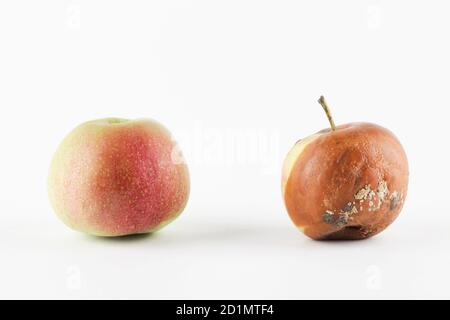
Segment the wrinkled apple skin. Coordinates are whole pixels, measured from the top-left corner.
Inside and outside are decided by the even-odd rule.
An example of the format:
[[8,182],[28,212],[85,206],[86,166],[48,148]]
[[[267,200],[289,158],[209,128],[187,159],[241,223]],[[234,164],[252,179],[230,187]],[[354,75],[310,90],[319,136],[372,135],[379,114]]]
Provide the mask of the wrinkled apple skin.
[[154,232],[175,219],[184,209],[188,201],[190,186],[188,169],[169,131],[160,124],[151,120],[130,120],[109,118],[87,122],[74,129],[63,141],[58,148],[51,163],[48,180],[48,190],[51,203],[56,213],[65,224],[74,229],[91,235],[111,237]]
[[406,154],[398,139],[388,130],[378,125],[367,123],[354,123],[337,127],[336,131],[325,130],[298,142],[289,153],[286,159],[283,171],[282,185],[284,201],[290,217],[298,229],[314,240],[357,240],[369,238],[385,230],[400,214],[407,196],[409,176],[409,168]]

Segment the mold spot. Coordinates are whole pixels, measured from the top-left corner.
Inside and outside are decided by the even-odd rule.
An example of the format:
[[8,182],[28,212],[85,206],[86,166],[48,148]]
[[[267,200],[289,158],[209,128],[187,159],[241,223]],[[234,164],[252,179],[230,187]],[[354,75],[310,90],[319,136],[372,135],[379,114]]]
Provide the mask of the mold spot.
[[389,188],[388,190],[387,182],[385,181],[381,181],[378,186],[377,190],[377,194],[380,201],[384,201],[389,193]]
[[334,222],[334,212],[328,210],[328,211],[325,212],[322,217],[325,222],[329,224],[333,224]]
[[[376,192],[372,189],[370,185],[366,185],[363,189],[359,190],[355,195],[355,199],[360,201],[360,209],[362,212],[362,205],[365,201],[369,201],[368,206],[368,212],[375,212],[381,209],[384,204],[391,194],[389,190],[387,182],[384,180],[379,181]],[[392,198],[391,200],[391,206],[392,204]]]
[[371,189],[370,185],[366,185],[366,186],[355,194],[355,199],[358,200],[363,200],[367,199],[368,196],[371,191]]
[[353,204],[349,202],[344,208],[343,210],[344,212],[348,212],[352,210],[353,208]]
[[401,199],[397,191],[396,191],[392,193],[390,197],[390,210],[395,210],[398,206],[400,203]]
[[338,213],[334,213],[333,211],[329,210],[328,210],[324,213],[322,217],[325,222],[329,224],[335,225],[336,227],[341,228],[347,225],[349,221],[353,219],[352,216],[358,213],[358,209],[350,202]]
[[398,199],[394,198],[391,200],[390,209],[391,210],[395,210],[398,206],[399,202]]
[[341,228],[347,225],[349,220],[349,215],[346,213],[342,213],[344,214],[340,214],[338,220],[336,222],[336,226],[340,228]]

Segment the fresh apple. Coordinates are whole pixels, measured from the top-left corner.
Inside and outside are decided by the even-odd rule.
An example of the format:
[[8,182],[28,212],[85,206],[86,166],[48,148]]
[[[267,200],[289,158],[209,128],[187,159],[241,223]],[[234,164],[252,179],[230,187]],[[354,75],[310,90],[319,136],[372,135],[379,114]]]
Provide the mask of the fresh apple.
[[398,139],[388,130],[375,124],[365,123],[353,123],[336,127],[325,99],[321,97],[319,101],[327,114],[331,127],[298,142],[289,153],[284,164],[282,183],[283,195],[288,212],[295,225],[310,238],[317,240],[353,240],[369,238],[381,232],[395,220],[403,208],[408,189],[409,171],[407,157]]
[[88,234],[111,237],[154,232],[171,222],[181,213],[187,204],[190,186],[188,169],[176,144],[173,140],[169,131],[160,124],[151,120],[130,120],[109,118],[87,122],[77,127],[63,140],[52,160],[48,181],[49,196],[54,210],[64,223],[74,229]]

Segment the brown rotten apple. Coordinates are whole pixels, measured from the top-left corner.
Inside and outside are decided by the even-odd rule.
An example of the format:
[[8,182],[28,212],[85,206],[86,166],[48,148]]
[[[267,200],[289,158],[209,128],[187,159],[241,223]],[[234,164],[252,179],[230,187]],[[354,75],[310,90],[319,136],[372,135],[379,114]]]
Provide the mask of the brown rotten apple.
[[308,236],[316,240],[352,240],[369,238],[381,232],[397,218],[404,204],[408,188],[409,171],[407,157],[398,139],[388,130],[375,124],[365,123],[353,123],[336,127],[325,100],[322,96],[319,101],[325,110],[331,125],[331,129],[327,129],[298,142],[289,153],[284,166],[282,183],[284,199],[288,212],[295,225]]

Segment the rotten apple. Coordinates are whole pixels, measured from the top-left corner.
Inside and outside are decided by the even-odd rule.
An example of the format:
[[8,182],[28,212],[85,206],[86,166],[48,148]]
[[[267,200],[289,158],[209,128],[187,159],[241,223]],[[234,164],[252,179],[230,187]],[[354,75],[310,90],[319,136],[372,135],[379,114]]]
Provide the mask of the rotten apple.
[[339,126],[335,125],[328,106],[322,96],[319,101],[327,114],[331,127],[299,141],[288,154],[284,165],[282,182],[283,196],[288,213],[296,226],[309,237],[316,240],[354,240],[372,237],[387,228],[398,216],[404,205],[408,190],[409,170],[407,157],[401,144],[392,132],[378,125],[367,123],[352,123]]

